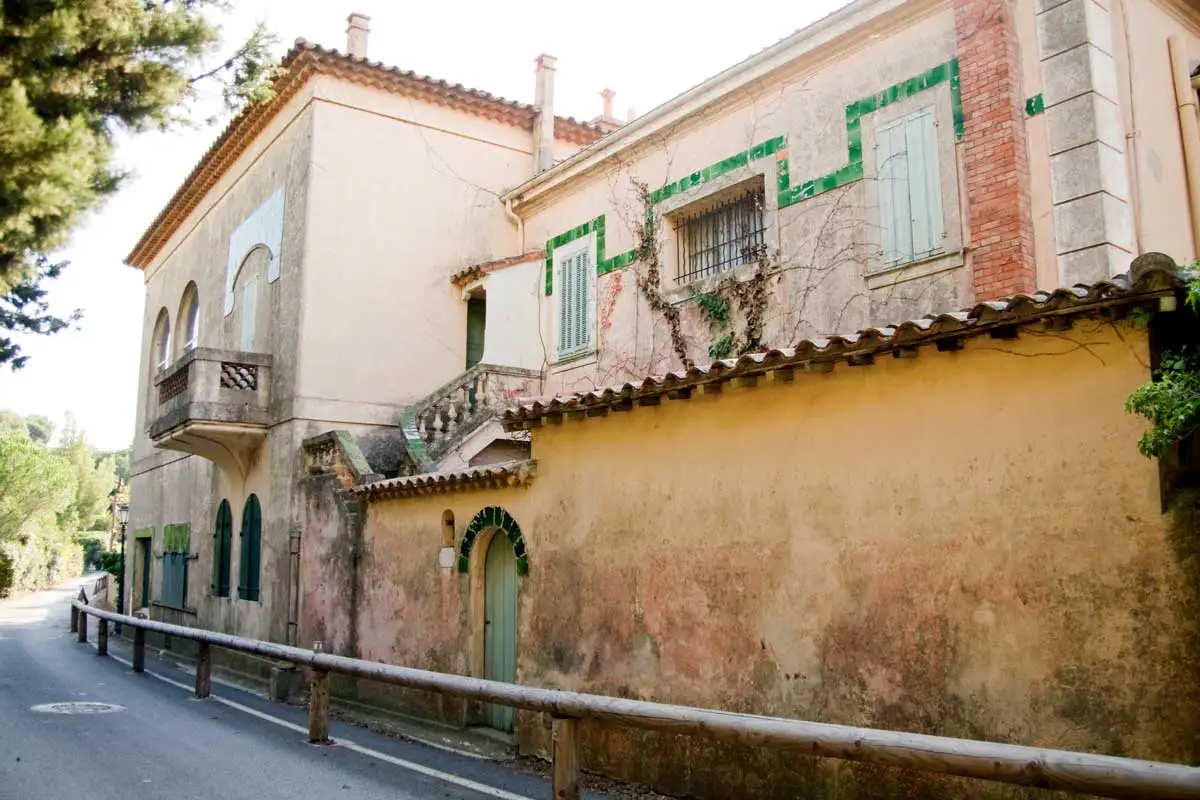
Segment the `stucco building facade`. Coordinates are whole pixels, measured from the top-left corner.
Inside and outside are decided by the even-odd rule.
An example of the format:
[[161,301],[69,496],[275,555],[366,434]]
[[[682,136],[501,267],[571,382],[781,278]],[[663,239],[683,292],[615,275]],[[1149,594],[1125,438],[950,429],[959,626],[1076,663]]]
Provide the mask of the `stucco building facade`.
[[[606,110],[588,123],[554,114],[554,58],[537,59],[533,106],[371,62],[365,17],[351,15],[346,54],[299,41],[285,60],[274,100],[235,118],[128,257],[147,277],[145,337],[132,484],[130,603],[157,618],[413,666],[572,689],[764,713],[1195,762],[1196,753],[1166,732],[1194,729],[1188,683],[1193,582],[1163,506],[1171,483],[1135,451],[1139,424],[1122,412],[1123,396],[1148,377],[1162,342],[1125,319],[1133,309],[1168,312],[1181,287],[1167,263],[1192,264],[1200,251],[1200,135],[1197,124],[1200,12],[1180,0],[859,0],[624,124]],[[600,728],[586,731],[587,766],[696,796],[792,796],[804,785],[846,797],[880,794],[900,777],[695,746]],[[512,730],[522,750],[546,752],[546,719],[347,682],[340,693],[446,721]],[[974,788],[931,782],[913,796],[961,796]]]

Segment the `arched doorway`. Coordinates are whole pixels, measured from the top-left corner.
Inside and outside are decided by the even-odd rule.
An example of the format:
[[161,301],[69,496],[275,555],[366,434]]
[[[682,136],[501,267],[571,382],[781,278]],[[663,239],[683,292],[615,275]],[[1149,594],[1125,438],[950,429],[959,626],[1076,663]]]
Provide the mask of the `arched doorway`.
[[[489,539],[484,566],[484,677],[491,680],[516,683],[517,585],[516,553],[512,544],[502,531],[498,531]],[[485,708],[485,721],[489,726],[502,731],[512,731],[516,712],[510,707],[488,704]]]

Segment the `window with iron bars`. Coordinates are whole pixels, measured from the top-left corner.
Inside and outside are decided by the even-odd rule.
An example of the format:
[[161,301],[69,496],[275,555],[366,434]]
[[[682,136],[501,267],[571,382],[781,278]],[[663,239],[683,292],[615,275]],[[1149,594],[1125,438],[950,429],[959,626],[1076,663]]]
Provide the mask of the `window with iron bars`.
[[678,282],[685,283],[703,279],[755,261],[764,246],[764,193],[760,187],[690,218],[686,218],[678,225]]

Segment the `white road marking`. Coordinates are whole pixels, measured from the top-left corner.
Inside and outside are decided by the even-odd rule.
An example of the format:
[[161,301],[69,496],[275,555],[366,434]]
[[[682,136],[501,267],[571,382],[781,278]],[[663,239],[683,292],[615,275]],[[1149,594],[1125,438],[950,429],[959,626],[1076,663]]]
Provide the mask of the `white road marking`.
[[[503,800],[532,800],[525,796],[516,794],[449,773],[406,760],[359,745],[350,740],[340,738],[336,740],[338,746],[384,762],[483,794]],[[208,699],[263,720],[303,734],[307,736],[308,732],[307,728],[216,695],[210,695]],[[193,694],[194,687],[146,669],[144,674]],[[110,653],[109,657],[132,668],[132,663],[128,660]]]

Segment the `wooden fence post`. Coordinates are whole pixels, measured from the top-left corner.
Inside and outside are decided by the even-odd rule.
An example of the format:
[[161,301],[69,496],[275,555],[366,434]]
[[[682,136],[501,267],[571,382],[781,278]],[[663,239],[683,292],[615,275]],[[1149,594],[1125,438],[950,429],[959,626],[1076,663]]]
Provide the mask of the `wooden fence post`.
[[309,743],[322,744],[328,741],[328,724],[330,695],[329,674],[327,670],[312,668],[310,672],[309,731]]
[[79,609],[72,604],[70,611],[70,633],[78,633]]
[[212,658],[210,645],[206,642],[200,642],[196,662],[195,685],[195,697],[200,698],[206,698],[210,696],[211,690],[211,676]]
[[553,800],[580,800],[578,749],[578,719],[553,717]]
[[78,632],[77,641],[81,643],[87,643],[87,615],[85,611],[80,610],[78,623]]
[[132,668],[134,672],[139,673],[144,672],[145,657],[145,629],[140,627],[135,629],[132,659]]
[[108,644],[108,620],[101,618],[98,621],[98,639],[97,656],[107,656]]

